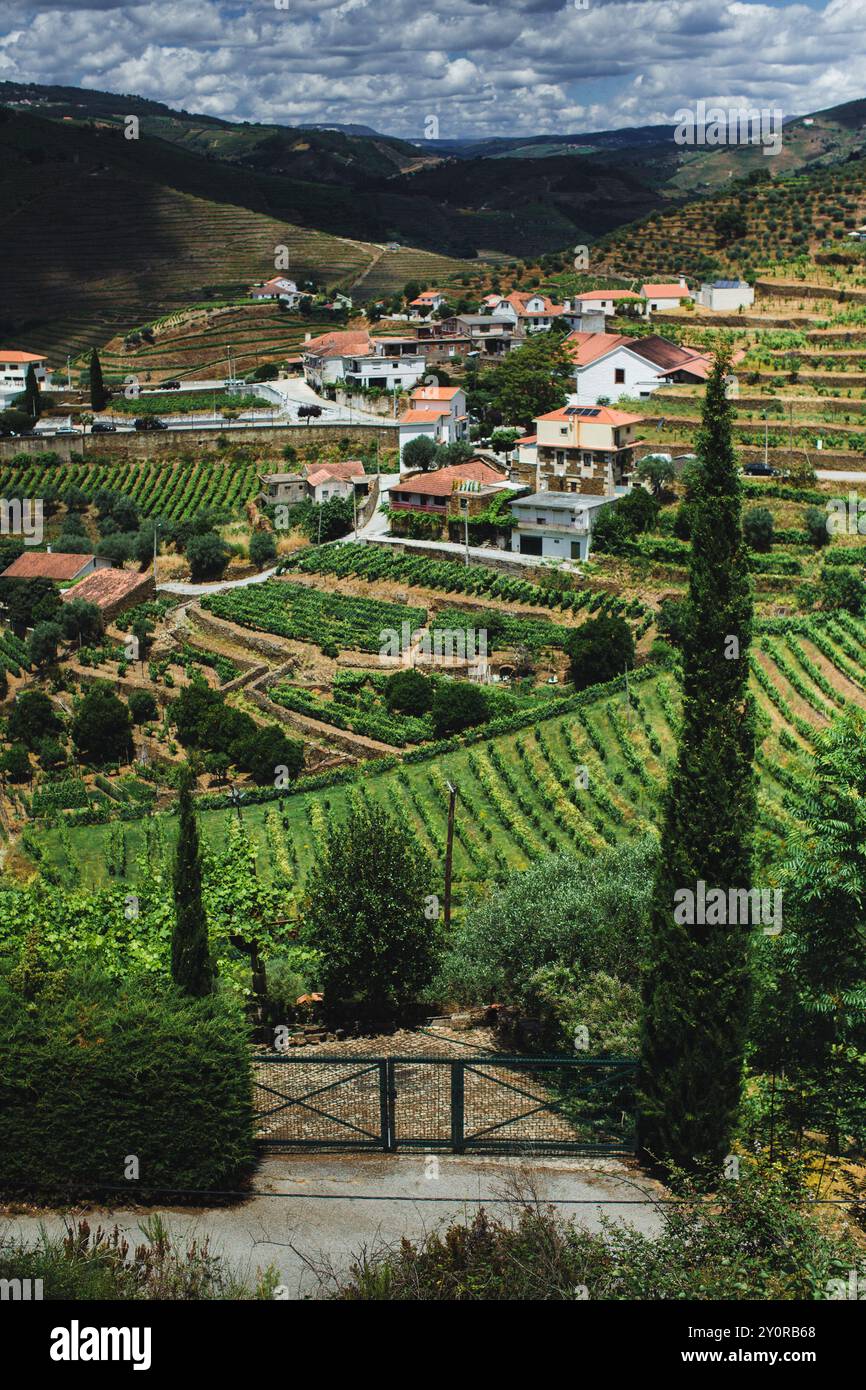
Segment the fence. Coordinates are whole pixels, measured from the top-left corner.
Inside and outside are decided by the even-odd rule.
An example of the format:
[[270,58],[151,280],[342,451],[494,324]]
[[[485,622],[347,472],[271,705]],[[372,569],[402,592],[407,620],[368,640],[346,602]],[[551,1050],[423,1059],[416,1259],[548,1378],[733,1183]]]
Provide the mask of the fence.
[[304,1057],[270,1054],[254,1058],[254,1097],[257,1140],[266,1148],[303,1148],[395,1151],[407,1148],[463,1152],[633,1153],[636,1124],[635,1095],[637,1063],[629,1059],[540,1058],[487,1056],[452,1059],[429,1057]]

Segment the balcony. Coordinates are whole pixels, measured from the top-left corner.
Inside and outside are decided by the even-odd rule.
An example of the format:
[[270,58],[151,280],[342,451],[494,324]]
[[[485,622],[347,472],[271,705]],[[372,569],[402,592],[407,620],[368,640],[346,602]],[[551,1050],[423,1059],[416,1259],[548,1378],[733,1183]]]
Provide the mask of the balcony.
[[393,497],[389,501],[389,508],[394,511],[405,511],[444,515],[446,511],[446,501],[421,500],[413,501],[406,499],[398,499]]

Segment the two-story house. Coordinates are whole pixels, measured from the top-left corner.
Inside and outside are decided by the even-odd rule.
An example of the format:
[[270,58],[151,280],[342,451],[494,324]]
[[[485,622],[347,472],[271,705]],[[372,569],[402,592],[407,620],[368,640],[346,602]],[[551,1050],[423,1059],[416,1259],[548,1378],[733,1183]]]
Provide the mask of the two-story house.
[[601,401],[615,402],[622,397],[648,397],[661,386],[671,381],[705,381],[712,363],[706,353],[683,347],[655,335],[639,338],[627,335],[575,332],[563,341],[574,363],[574,404],[593,405]]
[[9,401],[24,390],[28,368],[32,365],[39,386],[43,388],[51,383],[50,372],[46,365],[46,358],[41,355],[10,349],[0,349],[0,406]]
[[284,276],[280,275],[274,277],[260,285],[254,286],[250,292],[251,298],[258,300],[277,300],[290,307],[296,304],[300,298],[296,282]]
[[[373,338],[364,330],[347,330],[328,333],[310,339],[303,345],[303,367],[305,379],[314,390],[321,391],[323,387],[341,382],[366,388],[379,387],[388,390],[405,390],[415,385],[425,375],[425,356],[418,349],[403,351],[404,340],[394,339],[392,352],[388,350],[391,345],[386,338]],[[414,339],[407,342],[414,346]]]
[[551,299],[537,292],[523,292],[515,291],[507,296],[502,297],[493,312],[496,317],[505,318],[522,332],[527,333],[549,330],[555,320],[563,315],[563,306],[554,304]]
[[411,392],[410,400],[413,408],[422,410],[426,409],[443,408],[448,412],[448,442],[467,438],[469,421],[465,391],[460,387],[429,384],[417,387]]
[[525,466],[518,461],[515,471],[520,481],[535,486],[537,491],[569,492],[609,498],[627,489],[629,477],[633,470],[635,451],[643,443],[636,432],[644,417],[607,407],[566,406],[536,418],[536,457],[534,478],[524,477]]
[[591,496],[578,493],[545,490],[521,497],[510,503],[510,510],[518,525],[511,533],[511,550],[519,554],[570,561],[587,559],[590,551],[592,526],[600,510],[615,499],[604,496]]

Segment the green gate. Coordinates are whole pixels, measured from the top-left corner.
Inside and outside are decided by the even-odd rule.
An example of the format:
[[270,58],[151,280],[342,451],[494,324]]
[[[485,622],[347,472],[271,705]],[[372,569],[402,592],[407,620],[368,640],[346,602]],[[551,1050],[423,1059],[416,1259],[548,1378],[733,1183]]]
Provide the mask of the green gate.
[[630,1153],[635,1150],[635,1091],[637,1063],[629,1059],[540,1058],[487,1056],[454,1059],[438,1057],[348,1058],[269,1054],[254,1057],[254,1097],[257,1141],[266,1148],[377,1149],[389,1152],[405,1149],[490,1153]]

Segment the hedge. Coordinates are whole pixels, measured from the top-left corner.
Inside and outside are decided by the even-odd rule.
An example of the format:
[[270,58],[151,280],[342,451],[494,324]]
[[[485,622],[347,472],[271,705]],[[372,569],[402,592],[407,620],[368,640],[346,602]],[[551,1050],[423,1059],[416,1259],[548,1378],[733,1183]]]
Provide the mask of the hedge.
[[[216,996],[193,1001],[153,981],[135,980],[119,988],[97,975],[81,975],[72,980],[61,972],[32,998],[25,997],[14,974],[0,974],[0,1035],[4,1040],[0,1088],[0,1171],[4,1188],[96,1193],[120,1187],[126,1201],[135,1201],[137,1191],[235,1188],[253,1162],[253,1121],[250,1058],[245,1020],[239,1009]],[[124,1166],[133,1154],[139,1162],[138,1181],[125,1178]]]

